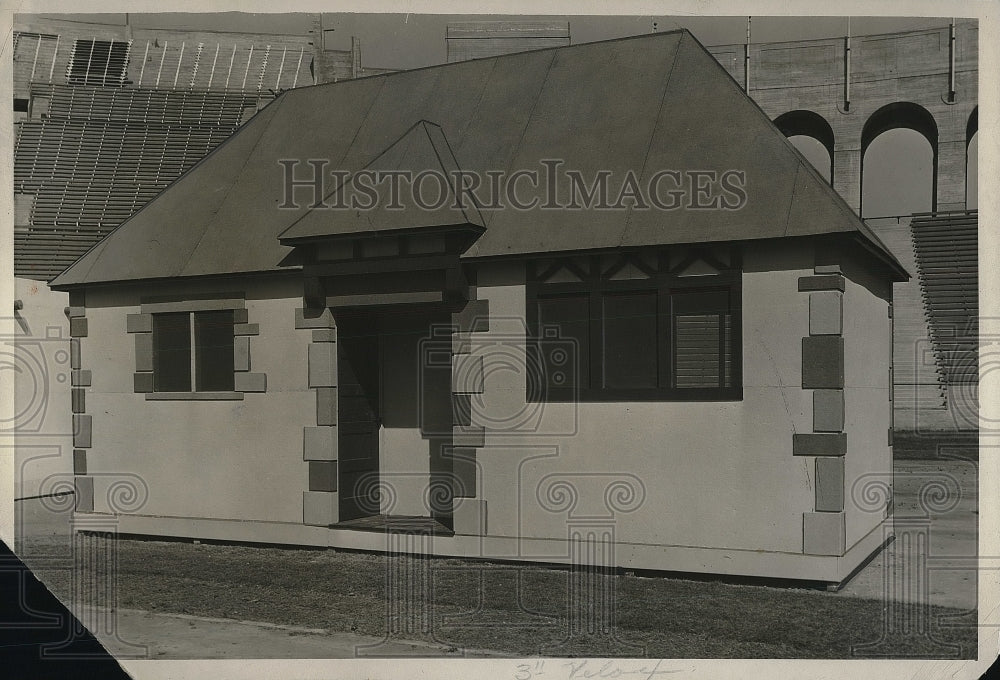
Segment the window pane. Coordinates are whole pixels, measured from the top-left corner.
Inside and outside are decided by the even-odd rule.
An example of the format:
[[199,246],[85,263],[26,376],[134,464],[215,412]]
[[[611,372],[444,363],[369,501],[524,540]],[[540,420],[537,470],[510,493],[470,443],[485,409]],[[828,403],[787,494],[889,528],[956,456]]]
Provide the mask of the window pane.
[[160,392],[186,392],[191,390],[191,360],[190,313],[167,313],[153,315],[153,344],[154,390]]
[[604,345],[603,368],[603,386],[609,388],[655,388],[658,383],[657,360],[657,291],[643,291],[603,295],[603,337]]
[[728,309],[728,295],[724,290],[686,293],[676,293],[672,296],[674,349],[673,374],[675,388],[707,388],[731,386],[731,316]]
[[587,388],[590,382],[589,365],[590,352],[589,333],[589,295],[574,295],[538,298],[539,337],[537,341],[540,365],[544,372],[544,385],[557,388]]
[[195,312],[195,337],[196,387],[197,391],[232,391],[234,387],[234,339],[233,330],[234,316],[232,310]]

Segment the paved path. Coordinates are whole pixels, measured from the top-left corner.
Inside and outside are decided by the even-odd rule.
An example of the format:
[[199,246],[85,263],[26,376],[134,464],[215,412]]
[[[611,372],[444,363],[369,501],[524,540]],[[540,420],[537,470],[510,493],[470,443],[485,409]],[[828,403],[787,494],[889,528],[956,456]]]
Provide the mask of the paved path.
[[[978,476],[974,463],[965,461],[897,460],[894,478],[894,520],[896,539],[847,583],[837,596],[912,601],[969,610],[977,607],[977,578]],[[935,496],[935,488],[959,490],[957,495],[949,492],[945,498]],[[926,551],[916,550],[917,541],[928,540]],[[949,507],[954,502],[954,507],[928,514],[927,509]],[[916,558],[926,558],[926,568],[920,567]]]
[[215,659],[290,658],[315,659],[368,657],[475,657],[505,656],[501,653],[478,650],[464,650],[417,641],[389,640],[356,634],[273,624],[126,609],[119,609],[113,618],[106,617],[104,611],[89,610],[81,613],[84,624],[110,620],[116,622],[115,631],[102,631],[100,625],[89,626],[101,643],[118,659]]

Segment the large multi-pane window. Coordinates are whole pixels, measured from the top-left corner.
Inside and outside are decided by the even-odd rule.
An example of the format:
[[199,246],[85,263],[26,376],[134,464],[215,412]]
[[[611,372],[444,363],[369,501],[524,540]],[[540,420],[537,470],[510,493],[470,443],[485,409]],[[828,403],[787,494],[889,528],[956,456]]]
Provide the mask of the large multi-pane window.
[[153,383],[155,392],[226,392],[234,390],[234,315],[232,310],[158,313],[153,315]]
[[543,401],[660,400],[721,400],[742,398],[740,358],[740,267],[735,249],[725,248],[710,250],[680,250],[592,256],[532,262],[528,264],[527,307],[530,330],[528,399]]

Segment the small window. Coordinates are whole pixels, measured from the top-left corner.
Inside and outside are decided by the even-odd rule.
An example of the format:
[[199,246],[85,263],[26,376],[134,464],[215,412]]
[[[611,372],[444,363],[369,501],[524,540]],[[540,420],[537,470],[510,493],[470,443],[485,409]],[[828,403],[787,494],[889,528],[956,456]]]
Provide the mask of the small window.
[[67,79],[70,84],[107,86],[112,85],[121,85],[125,83],[130,47],[130,43],[123,41],[91,40],[78,39],[74,41],[73,49],[67,74]]
[[234,390],[234,316],[232,310],[218,311],[178,312],[153,314],[153,384],[155,392],[221,392]]

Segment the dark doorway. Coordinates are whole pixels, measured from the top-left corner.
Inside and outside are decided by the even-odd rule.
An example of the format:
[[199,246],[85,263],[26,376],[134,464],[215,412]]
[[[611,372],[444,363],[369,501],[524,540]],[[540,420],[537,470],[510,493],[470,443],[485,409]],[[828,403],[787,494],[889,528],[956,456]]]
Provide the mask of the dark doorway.
[[450,310],[444,306],[415,304],[341,308],[334,311],[338,342],[339,525],[343,528],[382,529],[390,519],[394,530],[428,529],[437,532],[451,530],[453,473],[450,444],[452,440],[451,355]]
[[379,395],[379,340],[377,318],[372,314],[354,312],[337,315],[338,365],[339,511],[340,522],[379,514],[380,496],[378,489],[379,473],[379,426],[380,422]]

